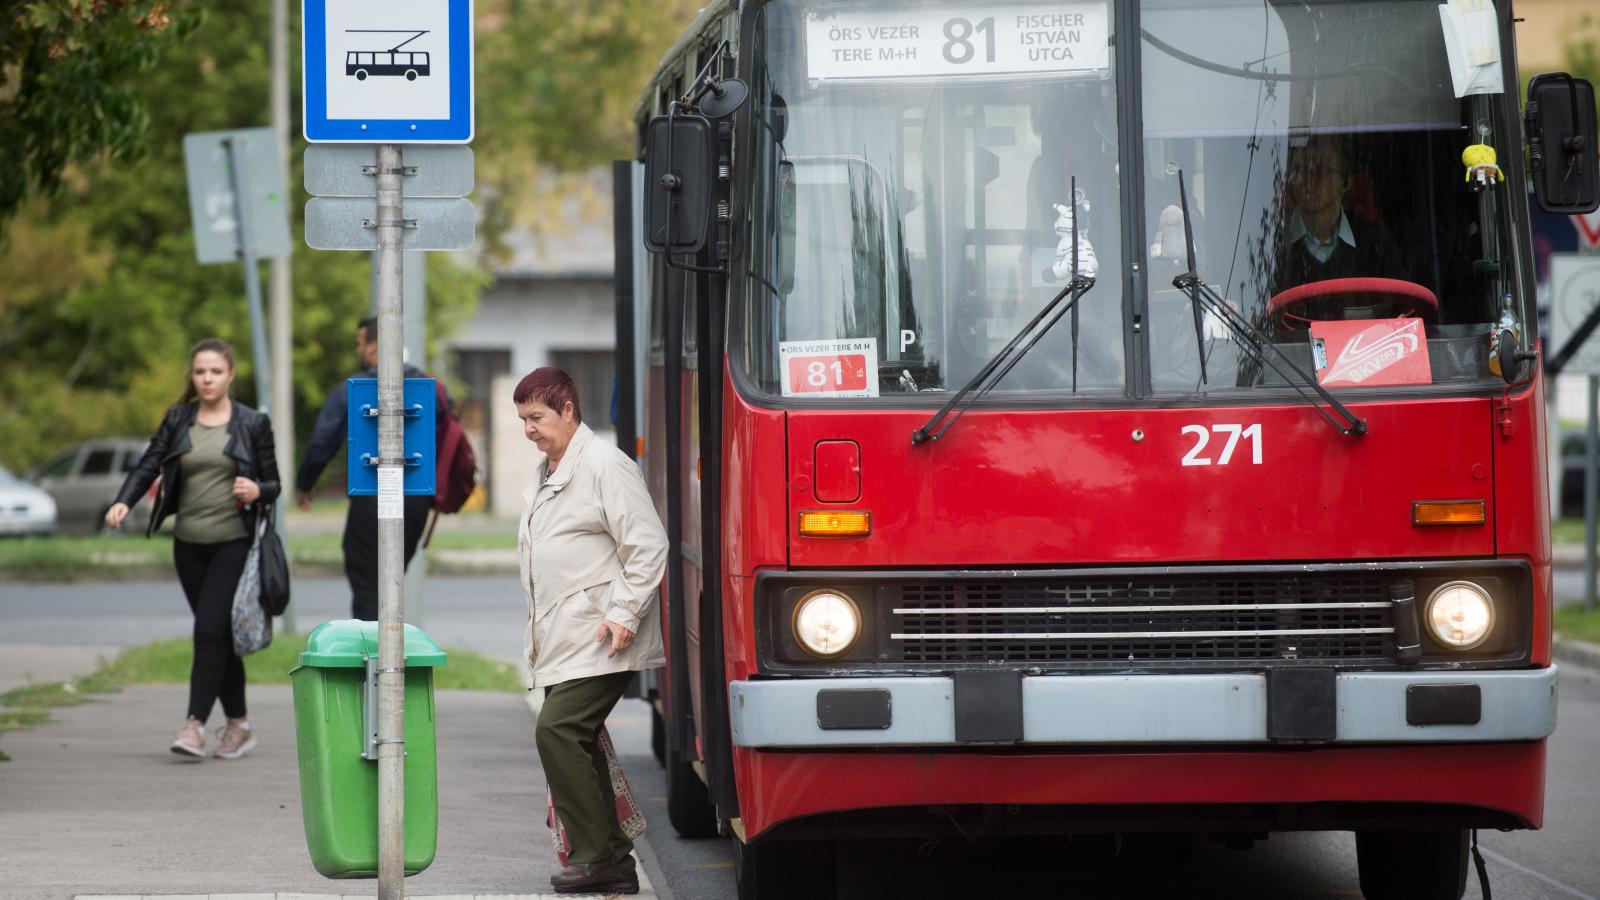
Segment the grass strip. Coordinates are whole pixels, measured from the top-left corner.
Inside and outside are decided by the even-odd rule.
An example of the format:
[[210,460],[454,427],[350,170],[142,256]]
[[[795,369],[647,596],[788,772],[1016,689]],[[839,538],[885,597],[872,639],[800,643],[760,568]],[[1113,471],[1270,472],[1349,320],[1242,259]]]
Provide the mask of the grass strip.
[[16,709],[40,709],[53,707],[79,705],[88,701],[76,684],[68,682],[49,682],[28,685],[0,694],[0,707]]
[[[72,581],[101,572],[126,572],[134,570],[170,569],[172,562],[172,537],[166,533],[159,533],[147,539],[141,535],[110,534],[81,537],[25,537],[0,541],[0,573],[32,581]],[[451,551],[514,550],[516,546],[516,524],[479,516],[452,528],[454,517],[446,517],[432,538],[429,549]],[[292,565],[341,567],[343,559],[341,530],[297,532],[291,521],[286,536],[286,546]]]
[[[74,681],[31,684],[0,694],[0,733],[32,727],[50,721],[49,708],[94,702],[94,695],[115,692],[125,685],[142,684],[187,683],[194,653],[191,637],[159,640],[126,649],[114,659],[106,662],[94,673]],[[518,693],[525,691],[515,664],[494,659],[469,650],[447,647],[448,665],[435,669],[434,685],[436,690],[478,690]],[[299,664],[298,657],[306,642],[305,635],[279,634],[268,647],[244,659],[249,684],[289,684],[289,672]],[[0,763],[11,759],[0,750]]]
[[16,730],[40,724],[49,720],[49,713],[43,709],[19,709],[17,710],[0,710],[0,733]]
[[[126,650],[102,669],[104,677],[114,684],[185,683],[189,680],[193,648],[191,638],[175,638],[156,641]],[[460,689],[517,692],[525,691],[515,664],[494,659],[461,648],[446,648],[448,664],[435,670],[434,686],[438,690]],[[289,672],[299,665],[298,656],[305,646],[305,635],[279,634],[268,647],[244,659],[247,682],[251,684],[289,684]]]
[[1600,609],[1586,611],[1580,603],[1558,608],[1555,613],[1555,630],[1565,637],[1592,642],[1600,643]]

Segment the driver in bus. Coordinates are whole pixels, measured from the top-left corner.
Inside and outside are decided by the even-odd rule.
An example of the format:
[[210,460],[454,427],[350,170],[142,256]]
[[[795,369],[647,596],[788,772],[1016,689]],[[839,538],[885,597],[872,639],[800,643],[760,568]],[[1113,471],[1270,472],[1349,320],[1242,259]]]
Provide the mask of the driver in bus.
[[[1345,201],[1352,182],[1346,149],[1339,139],[1329,135],[1317,135],[1290,152],[1287,182],[1291,213],[1282,234],[1273,289],[1275,294],[1302,284],[1339,278],[1364,277],[1405,278],[1405,268],[1397,244],[1383,225],[1346,209]],[[1315,303],[1307,310],[1312,319],[1342,318],[1338,310],[1315,310]]]

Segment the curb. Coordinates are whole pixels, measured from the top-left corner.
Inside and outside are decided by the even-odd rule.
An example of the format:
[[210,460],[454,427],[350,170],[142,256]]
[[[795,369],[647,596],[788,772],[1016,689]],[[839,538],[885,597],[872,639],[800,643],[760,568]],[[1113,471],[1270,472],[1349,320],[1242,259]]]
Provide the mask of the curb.
[[1576,639],[1563,637],[1558,634],[1554,637],[1552,652],[1553,658],[1562,662],[1600,670],[1600,645]]

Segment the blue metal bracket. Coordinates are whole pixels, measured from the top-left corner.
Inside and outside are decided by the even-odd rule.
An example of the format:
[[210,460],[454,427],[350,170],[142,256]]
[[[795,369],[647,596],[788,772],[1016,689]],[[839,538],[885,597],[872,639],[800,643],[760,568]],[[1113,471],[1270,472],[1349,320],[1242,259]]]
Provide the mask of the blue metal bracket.
[[347,408],[350,412],[347,427],[347,491],[350,496],[375,496],[377,492],[377,471],[381,465],[403,465],[403,492],[407,495],[433,495],[436,491],[436,386],[432,378],[404,378],[402,405],[399,411],[403,417],[403,451],[400,457],[392,460],[380,457],[377,444],[378,424],[380,415],[376,378],[352,378],[347,381]]

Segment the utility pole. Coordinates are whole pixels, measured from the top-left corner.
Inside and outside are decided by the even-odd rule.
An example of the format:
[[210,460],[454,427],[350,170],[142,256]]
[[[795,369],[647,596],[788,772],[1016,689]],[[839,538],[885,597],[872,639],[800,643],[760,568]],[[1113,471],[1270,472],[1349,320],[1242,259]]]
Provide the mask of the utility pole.
[[237,220],[238,255],[243,264],[246,286],[248,309],[252,338],[252,354],[258,406],[264,410],[271,408],[270,364],[265,331],[257,255],[251,219],[245,205],[245,154],[241,151],[235,138],[230,137],[223,140],[227,155]]
[[403,388],[403,244],[402,155],[398,144],[377,145],[377,211],[378,401],[378,554],[379,598],[378,742],[379,790],[379,900],[401,900],[404,896],[404,698],[405,668],[403,644],[404,615]]
[[[404,569],[405,419],[403,356],[406,308],[404,251],[461,250],[472,245],[476,212],[464,196],[472,190],[472,155],[464,146],[452,154],[427,145],[471,143],[474,125],[471,0],[442,0],[397,11],[384,4],[336,4],[328,0],[303,0],[305,138],[312,146],[306,156],[306,241],[313,249],[374,251],[378,356],[376,453],[378,616],[378,654],[374,679],[377,711],[374,744],[377,767],[377,868],[379,900],[403,900],[405,868],[405,600]],[[404,78],[392,67],[366,69],[354,62],[383,55],[348,44],[348,33],[401,29],[349,27],[363,22],[376,26],[403,24],[432,38],[428,48],[410,52]],[[439,75],[448,74],[449,91],[426,92],[435,76],[430,60],[445,59]],[[431,819],[437,808],[428,803],[418,814]],[[329,10],[336,5],[341,18],[330,20]]]
[[[293,485],[296,436],[292,382],[292,257],[286,254],[270,259],[268,308],[273,407],[269,411],[274,425],[277,463],[282,485]],[[271,69],[270,123],[277,139],[281,181],[286,189],[289,184],[287,173],[289,134],[289,114],[288,19],[287,0],[272,0],[270,61]],[[281,535],[285,526],[283,511],[292,491],[286,489],[280,493],[276,523]],[[283,618],[284,631],[296,632],[293,610],[290,606]]]

